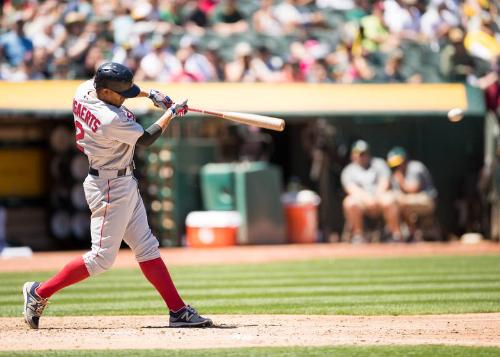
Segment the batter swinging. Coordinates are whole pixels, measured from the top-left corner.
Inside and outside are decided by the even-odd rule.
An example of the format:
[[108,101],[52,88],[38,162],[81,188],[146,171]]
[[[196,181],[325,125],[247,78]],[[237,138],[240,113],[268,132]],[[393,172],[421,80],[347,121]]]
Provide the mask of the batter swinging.
[[[49,297],[63,288],[105,271],[113,265],[122,241],[126,242],[133,251],[143,273],[163,298],[170,312],[170,327],[207,327],[212,325],[212,321],[199,315],[196,310],[183,302],[160,255],[158,241],[150,230],[143,201],[139,193],[137,181],[133,175],[133,156],[136,145],[146,147],[152,144],[168,126],[174,117],[186,115],[187,109],[187,101],[177,104],[172,102],[169,97],[155,90],[145,92],[133,83],[133,74],[128,68],[117,63],[105,63],[98,68],[94,80],[86,81],[78,87],[73,102],[73,110],[76,133],[76,143],[78,148],[87,155],[89,162],[89,174],[83,184],[87,202],[91,212],[91,227],[92,247],[90,251],[68,263],[60,272],[45,282],[26,282],[23,287],[24,303],[24,317],[27,324],[34,329],[38,328],[40,319]],[[125,99],[135,97],[149,97],[155,105],[165,110],[164,114],[151,126],[145,130],[136,122],[134,114],[122,105]]]

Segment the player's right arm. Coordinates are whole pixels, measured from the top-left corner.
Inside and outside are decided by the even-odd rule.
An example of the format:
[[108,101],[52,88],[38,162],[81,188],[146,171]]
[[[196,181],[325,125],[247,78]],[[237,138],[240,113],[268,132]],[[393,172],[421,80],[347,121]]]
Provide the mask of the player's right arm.
[[179,103],[175,103],[169,108],[165,112],[156,122],[146,129],[145,129],[143,134],[137,140],[136,145],[140,147],[148,147],[157,140],[166,129],[169,125],[172,120],[177,116],[182,116],[186,114],[188,110],[187,100],[182,101],[184,102]]

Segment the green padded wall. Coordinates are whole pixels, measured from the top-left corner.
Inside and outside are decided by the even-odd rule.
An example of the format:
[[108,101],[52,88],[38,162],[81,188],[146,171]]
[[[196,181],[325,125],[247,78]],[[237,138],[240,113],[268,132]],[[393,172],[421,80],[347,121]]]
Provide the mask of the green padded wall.
[[205,210],[217,210],[221,211],[236,210],[234,179],[235,164],[229,163],[225,164],[208,164],[203,166],[201,170],[201,181],[203,204]]

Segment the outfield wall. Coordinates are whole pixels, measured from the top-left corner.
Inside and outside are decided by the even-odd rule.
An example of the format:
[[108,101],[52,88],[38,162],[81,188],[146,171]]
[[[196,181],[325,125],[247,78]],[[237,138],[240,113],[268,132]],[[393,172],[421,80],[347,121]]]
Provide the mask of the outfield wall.
[[[476,185],[484,159],[484,108],[481,91],[458,84],[332,85],[292,84],[171,84],[140,83],[144,87],[156,87],[176,98],[187,97],[193,106],[270,114],[284,117],[288,125],[284,133],[263,132],[273,143],[268,159],[281,167],[285,185],[294,177],[298,177],[304,186],[320,192],[322,183],[311,178],[311,138],[306,134],[316,131],[319,118],[333,130],[325,137],[330,144],[327,154],[331,159],[327,181],[329,188],[326,192],[321,219],[325,234],[341,232],[343,220],[340,204],[343,194],[338,181],[341,168],[348,162],[348,149],[354,140],[362,138],[370,142],[375,156],[384,156],[393,145],[404,145],[411,157],[421,160],[429,166],[440,192],[438,214],[443,226],[443,236],[484,229],[481,223],[489,213],[480,205]],[[86,230],[86,206],[78,202],[78,187],[85,172],[85,161],[73,148],[71,104],[72,93],[79,82],[39,81],[26,83],[0,83],[0,158],[4,157],[0,165],[0,201],[8,212],[8,238],[20,243],[32,245],[39,249],[80,248],[89,245]],[[222,121],[191,116],[173,124],[165,140],[178,139],[193,143],[200,140],[216,141],[216,161],[238,160],[239,144],[234,138],[247,130]],[[160,114],[143,98],[128,101],[143,124],[147,125]],[[138,152],[139,174],[144,176],[141,187],[147,203],[155,200],[148,193],[148,165],[146,153]],[[450,123],[444,114],[452,107],[461,107],[467,112],[460,123]],[[54,225],[70,227],[66,239],[54,239]],[[199,195],[196,187],[182,187],[186,194]],[[64,214],[54,223],[53,217],[57,214]],[[34,223],[24,225],[28,219]]]

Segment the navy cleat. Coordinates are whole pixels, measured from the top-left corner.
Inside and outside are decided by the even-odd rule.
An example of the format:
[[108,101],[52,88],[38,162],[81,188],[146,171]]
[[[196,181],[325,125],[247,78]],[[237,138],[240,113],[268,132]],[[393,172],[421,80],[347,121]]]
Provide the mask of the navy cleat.
[[196,310],[188,305],[176,312],[170,311],[170,319],[169,323],[170,327],[209,327],[213,325],[212,319],[201,317]]
[[38,296],[35,290],[40,286],[40,282],[26,282],[23,287],[24,305],[24,309],[23,313],[26,323],[33,329],[38,329],[39,325],[39,320],[44,310],[48,303],[48,299],[44,299]]

